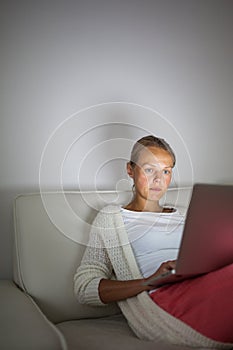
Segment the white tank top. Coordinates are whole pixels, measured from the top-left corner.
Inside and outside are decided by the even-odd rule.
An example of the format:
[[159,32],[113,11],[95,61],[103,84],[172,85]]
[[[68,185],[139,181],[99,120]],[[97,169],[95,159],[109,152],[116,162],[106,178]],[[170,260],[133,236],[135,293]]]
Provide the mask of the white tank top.
[[179,248],[184,226],[185,216],[180,214],[176,211],[171,213],[139,212],[136,212],[121,208],[121,211],[128,236],[137,262],[143,276],[147,277],[154,273],[159,267],[162,262],[169,260],[173,260],[177,258]]

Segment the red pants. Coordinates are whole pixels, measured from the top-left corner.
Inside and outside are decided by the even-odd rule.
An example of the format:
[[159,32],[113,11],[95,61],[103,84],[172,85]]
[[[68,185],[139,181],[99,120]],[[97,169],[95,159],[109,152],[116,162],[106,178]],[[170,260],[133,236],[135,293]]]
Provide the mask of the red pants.
[[233,342],[233,263],[216,271],[194,278],[177,283],[165,286],[150,294],[151,298],[162,308],[175,317],[181,320],[202,334],[214,340],[225,342]]

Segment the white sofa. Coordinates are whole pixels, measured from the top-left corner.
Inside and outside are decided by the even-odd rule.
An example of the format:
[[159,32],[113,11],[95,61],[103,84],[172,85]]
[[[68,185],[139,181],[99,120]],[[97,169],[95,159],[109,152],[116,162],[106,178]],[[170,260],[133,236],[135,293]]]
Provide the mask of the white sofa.
[[[132,195],[130,191],[117,192],[113,191],[100,191],[96,192],[53,192],[19,195],[14,202],[14,281],[0,281],[0,350],[79,350],[106,349],[110,350],[139,349],[151,350],[178,349],[179,347],[159,341],[155,342],[144,341],[137,338],[130,329],[116,304],[102,307],[96,307],[79,304],[73,293],[73,276],[82,257],[88,238],[91,222],[100,208],[109,203],[127,203]],[[181,189],[170,189],[165,199],[166,204],[170,204],[179,207],[181,211],[187,208],[192,190],[190,187]]]

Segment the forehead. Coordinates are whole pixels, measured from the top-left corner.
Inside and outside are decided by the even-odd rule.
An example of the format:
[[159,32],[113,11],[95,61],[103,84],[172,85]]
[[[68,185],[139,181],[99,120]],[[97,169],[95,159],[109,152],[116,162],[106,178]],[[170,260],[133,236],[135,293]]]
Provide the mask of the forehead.
[[142,165],[146,163],[162,163],[166,165],[167,166],[171,166],[171,168],[173,164],[173,160],[172,157],[169,152],[163,149],[156,147],[152,147],[144,147],[141,151],[139,155],[137,164],[140,165]]

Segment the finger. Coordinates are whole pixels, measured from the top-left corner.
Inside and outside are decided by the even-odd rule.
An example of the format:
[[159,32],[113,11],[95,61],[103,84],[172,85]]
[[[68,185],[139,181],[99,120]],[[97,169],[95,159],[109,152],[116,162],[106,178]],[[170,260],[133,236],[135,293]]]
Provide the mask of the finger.
[[172,269],[176,267],[176,262],[175,261],[171,261],[170,260],[169,265]]

